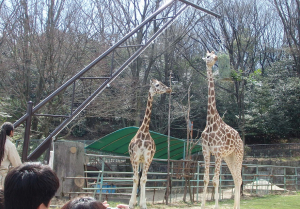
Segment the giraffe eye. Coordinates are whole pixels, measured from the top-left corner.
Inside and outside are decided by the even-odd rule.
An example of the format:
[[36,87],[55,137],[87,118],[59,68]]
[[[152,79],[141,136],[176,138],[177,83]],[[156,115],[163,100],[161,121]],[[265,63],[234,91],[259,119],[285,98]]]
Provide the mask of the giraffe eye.
[[159,87],[159,84],[156,84],[155,87]]
[[207,56],[207,58],[210,58],[210,56]]

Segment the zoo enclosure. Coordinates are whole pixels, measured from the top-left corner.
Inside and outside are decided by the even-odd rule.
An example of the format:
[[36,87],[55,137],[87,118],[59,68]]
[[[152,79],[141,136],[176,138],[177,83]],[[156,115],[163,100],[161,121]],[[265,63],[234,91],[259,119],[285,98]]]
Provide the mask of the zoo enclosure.
[[[70,196],[85,193],[93,196],[101,200],[110,198],[112,199],[117,198],[129,199],[132,188],[132,178],[133,172],[128,170],[132,169],[129,161],[129,157],[125,157],[105,155],[86,154],[90,166],[92,165],[99,168],[99,171],[85,171],[85,177],[80,178],[85,180],[85,184],[79,192],[67,191],[62,191],[63,196]],[[252,194],[258,194],[262,195],[272,193],[294,191],[298,191],[299,183],[299,177],[300,167],[264,165],[243,164],[243,191]],[[204,161],[198,161],[171,160],[171,170],[170,174],[171,178],[171,189],[170,202],[172,202],[183,193],[185,179],[190,178],[190,183],[191,187],[190,194],[195,202],[201,200],[201,194],[203,187]],[[162,194],[166,190],[167,176],[167,171],[166,166],[167,160],[154,159],[148,173],[148,178],[146,188],[147,192],[153,192],[152,202],[154,203],[156,198],[154,193]],[[234,184],[229,169],[224,162],[221,167],[219,190],[219,194],[220,199],[226,199],[231,198],[234,194]],[[73,181],[81,177],[64,177],[61,182]],[[210,170],[210,180],[213,178],[214,163],[211,163]],[[210,181],[209,185],[209,191],[213,190],[212,182]],[[188,168],[184,165],[189,163]]]

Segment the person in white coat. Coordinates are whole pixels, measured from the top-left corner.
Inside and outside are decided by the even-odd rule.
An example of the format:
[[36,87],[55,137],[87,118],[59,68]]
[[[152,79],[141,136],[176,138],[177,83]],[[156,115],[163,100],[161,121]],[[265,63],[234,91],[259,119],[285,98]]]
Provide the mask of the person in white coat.
[[12,141],[11,137],[13,137],[14,133],[14,128],[13,124],[9,122],[5,122],[2,126],[1,128],[0,135],[0,189],[3,189],[4,181],[9,169],[10,164],[14,167],[16,167],[22,164],[20,157],[17,151],[16,147]]

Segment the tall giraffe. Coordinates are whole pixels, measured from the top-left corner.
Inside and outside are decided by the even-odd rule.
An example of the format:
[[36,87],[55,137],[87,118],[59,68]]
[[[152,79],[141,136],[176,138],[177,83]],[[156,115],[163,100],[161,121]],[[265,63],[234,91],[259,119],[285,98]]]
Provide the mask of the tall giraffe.
[[133,179],[133,187],[131,197],[129,204],[129,209],[133,209],[136,202],[136,198],[137,190],[139,179],[139,165],[142,170],[142,175],[140,179],[140,206],[142,209],[146,209],[145,187],[147,179],[147,173],[151,163],[156,150],[155,143],[150,134],[149,129],[150,120],[152,108],[153,96],[157,94],[170,93],[172,90],[156,79],[152,79],[150,82],[150,89],[148,95],[147,107],[144,118],[142,124],[136,134],[131,141],[128,148],[130,156],[130,160],[132,165],[134,174]]
[[219,196],[218,192],[220,169],[222,160],[223,158],[228,166],[234,180],[235,188],[234,209],[240,209],[240,189],[242,182],[241,172],[243,159],[243,142],[240,137],[237,131],[225,123],[222,119],[218,113],[216,106],[214,83],[212,71],[212,68],[218,58],[213,51],[211,53],[207,52],[206,57],[202,59],[205,60],[206,64],[208,84],[208,104],[206,126],[201,136],[203,140],[202,146],[205,163],[204,184],[204,188],[202,200],[202,204],[201,208],[204,209],[206,200],[207,187],[209,182],[209,176],[210,154],[215,155],[215,170],[213,180],[213,185],[215,189],[215,209],[219,208],[218,203]]

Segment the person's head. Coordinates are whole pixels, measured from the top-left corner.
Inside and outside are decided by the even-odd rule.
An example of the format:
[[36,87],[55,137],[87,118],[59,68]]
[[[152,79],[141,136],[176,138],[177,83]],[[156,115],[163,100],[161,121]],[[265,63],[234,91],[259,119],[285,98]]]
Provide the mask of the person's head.
[[78,197],[76,198],[75,198],[66,203],[61,209],[106,209],[106,208],[100,201],[96,200],[92,197]]
[[3,134],[10,136],[13,136],[14,126],[13,124],[9,122],[5,122],[5,124],[4,122],[1,128],[1,135],[2,133],[3,131]]
[[4,157],[4,149],[6,141],[6,137],[7,135],[12,137],[14,132],[14,128],[13,124],[9,122],[5,122],[1,127],[0,136],[0,166],[1,164],[1,163]]
[[49,207],[50,201],[53,197],[59,187],[59,180],[57,176],[53,170],[48,166],[38,163],[28,162],[30,163],[25,163],[15,168],[8,173],[5,179],[4,186],[4,202],[7,209],[18,209],[22,208],[29,209],[44,209]]

